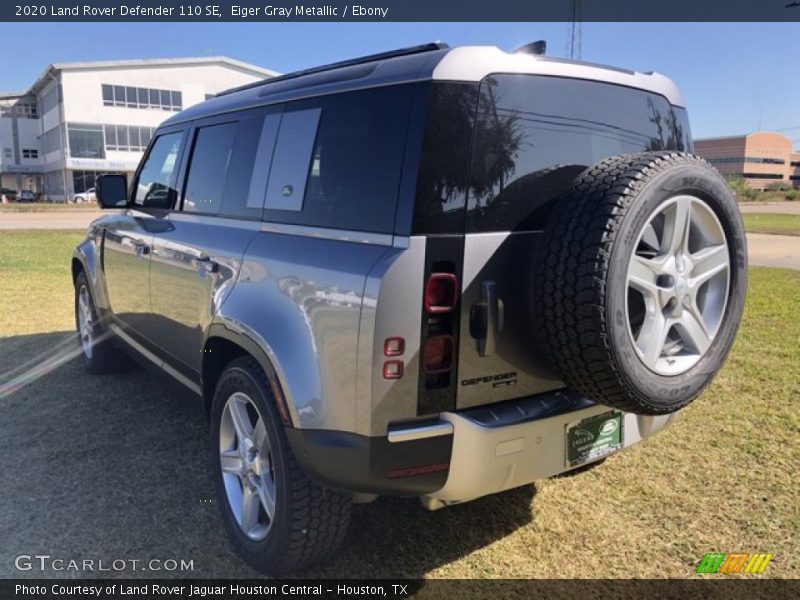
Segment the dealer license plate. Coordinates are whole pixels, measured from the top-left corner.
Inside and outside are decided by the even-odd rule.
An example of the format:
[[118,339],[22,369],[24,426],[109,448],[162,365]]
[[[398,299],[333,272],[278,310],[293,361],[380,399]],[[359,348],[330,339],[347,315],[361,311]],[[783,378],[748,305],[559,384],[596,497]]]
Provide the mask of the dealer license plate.
[[618,450],[622,447],[623,441],[622,413],[615,411],[611,411],[597,415],[576,422],[566,425],[566,449],[567,467],[570,468],[591,462]]

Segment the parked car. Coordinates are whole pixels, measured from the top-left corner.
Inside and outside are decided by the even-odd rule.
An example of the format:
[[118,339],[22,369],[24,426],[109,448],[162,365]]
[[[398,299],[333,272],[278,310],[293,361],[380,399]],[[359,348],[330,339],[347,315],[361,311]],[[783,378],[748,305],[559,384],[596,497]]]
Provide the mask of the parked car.
[[73,198],[73,201],[75,204],[92,203],[96,201],[96,197],[95,188],[89,188],[83,192],[76,193]]
[[16,198],[17,202],[35,202],[38,198],[38,194],[30,190],[20,190],[17,194]]
[[124,176],[105,175],[96,182],[101,206],[126,210],[97,219],[73,256],[76,324],[85,364],[93,373],[106,373],[129,360],[120,348],[164,372],[203,398],[210,420],[211,461],[223,524],[240,556],[270,575],[292,571],[333,554],[346,533],[352,504],[388,495],[419,497],[426,508],[437,509],[520,486],[601,460],[660,432],[705,389],[728,355],[740,322],[746,286],[745,234],[736,203],[720,174],[693,152],[687,113],[680,92],[667,77],[541,56],[532,52],[430,44],[287,75],[235,89],[174,115],[159,128],[128,192]]
[[17,191],[7,188],[0,188],[0,203],[4,204],[8,204],[16,201]]

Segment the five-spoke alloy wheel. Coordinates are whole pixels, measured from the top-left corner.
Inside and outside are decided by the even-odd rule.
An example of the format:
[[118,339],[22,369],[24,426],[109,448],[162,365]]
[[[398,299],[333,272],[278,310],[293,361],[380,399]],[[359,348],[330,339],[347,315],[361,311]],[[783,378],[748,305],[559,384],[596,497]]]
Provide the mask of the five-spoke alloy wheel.
[[291,424],[283,421],[276,407],[277,382],[271,384],[262,366],[251,356],[242,356],[231,361],[217,378],[210,409],[211,460],[214,468],[216,489],[224,525],[237,552],[253,567],[267,574],[277,575],[295,571],[327,557],[336,550],[344,538],[350,518],[351,494],[329,489],[308,477],[298,464],[285,431]]
[[730,271],[729,249],[722,225],[712,209],[701,199],[686,194],[669,199],[658,207],[643,229],[629,262],[627,278],[628,294],[628,329],[640,359],[651,370],[662,375],[676,375],[687,371],[695,365],[710,347],[718,331],[728,299]]
[[243,532],[252,540],[263,540],[268,533],[275,515],[276,486],[269,439],[264,420],[255,404],[247,395],[241,392],[236,392],[228,398],[223,412],[219,435],[220,465],[227,498],[230,508]]

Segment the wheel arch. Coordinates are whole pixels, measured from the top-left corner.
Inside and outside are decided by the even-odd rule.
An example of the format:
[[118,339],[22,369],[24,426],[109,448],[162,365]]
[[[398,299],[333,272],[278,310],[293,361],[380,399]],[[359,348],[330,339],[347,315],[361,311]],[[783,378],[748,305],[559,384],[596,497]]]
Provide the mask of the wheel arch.
[[298,422],[296,412],[284,393],[286,387],[270,356],[269,350],[264,349],[261,344],[245,333],[232,330],[222,323],[214,322],[210,327],[203,345],[203,354],[201,378],[202,390],[206,413],[210,414],[211,405],[217,381],[227,365],[237,358],[244,356],[249,356],[256,360],[267,378],[277,410],[286,426],[295,427]]

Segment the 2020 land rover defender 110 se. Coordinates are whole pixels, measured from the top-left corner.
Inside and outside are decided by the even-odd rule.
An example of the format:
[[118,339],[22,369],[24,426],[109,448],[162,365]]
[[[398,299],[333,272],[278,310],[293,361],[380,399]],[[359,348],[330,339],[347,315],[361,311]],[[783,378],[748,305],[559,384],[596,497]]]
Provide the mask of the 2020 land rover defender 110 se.
[[381,495],[417,496],[431,509],[520,486],[595,461],[659,432],[706,387],[727,356],[740,321],[746,285],[746,242],[737,205],[719,173],[692,153],[687,115],[679,91],[666,77],[485,47],[449,47],[431,44],[282,76],[219,95],[169,118],[157,131],[128,190],[123,176],[101,176],[96,187],[101,205],[123,209],[95,221],[73,257],[77,326],[85,363],[92,372],[111,371],[121,360],[120,347],[159,367],[203,398],[209,414],[212,462],[224,523],[238,552],[253,566],[271,574],[294,570],[332,553],[348,526],[351,502]]

